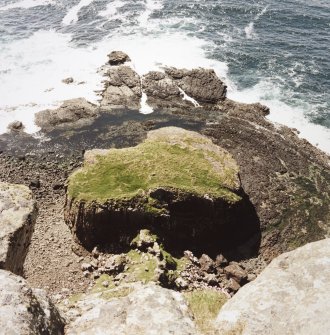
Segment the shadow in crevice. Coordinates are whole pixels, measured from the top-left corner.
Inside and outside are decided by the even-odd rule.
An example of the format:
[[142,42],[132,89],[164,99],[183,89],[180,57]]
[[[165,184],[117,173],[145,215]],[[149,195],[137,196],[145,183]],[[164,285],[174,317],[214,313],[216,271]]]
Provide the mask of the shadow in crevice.
[[112,210],[106,207],[86,211],[82,208],[80,212],[83,217],[84,223],[76,232],[78,238],[82,244],[90,250],[96,245],[113,253],[128,252],[131,248],[130,243],[138,234],[141,229],[147,229],[157,236],[167,251],[177,258],[182,257],[185,250],[190,250],[197,256],[206,254],[213,258],[222,253],[229,260],[240,260],[250,258],[257,255],[259,250],[261,237],[260,224],[256,211],[247,194],[242,189],[239,193],[241,200],[233,204],[221,199],[214,201],[208,199],[191,196],[179,201],[168,201],[168,207],[169,215],[152,215],[143,211],[130,211],[123,208],[119,210]]

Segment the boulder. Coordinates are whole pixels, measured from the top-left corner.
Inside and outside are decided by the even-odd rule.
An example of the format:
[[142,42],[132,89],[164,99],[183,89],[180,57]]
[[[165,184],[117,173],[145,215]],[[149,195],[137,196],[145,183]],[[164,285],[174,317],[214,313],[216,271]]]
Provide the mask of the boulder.
[[65,220],[80,243],[91,250],[95,245],[118,241],[132,241],[140,229],[149,229],[159,236],[166,237],[168,243],[179,244],[183,248],[190,246],[205,246],[205,238],[210,246],[214,243],[218,246],[222,244],[230,246],[240,242],[258,231],[258,219],[251,215],[251,208],[241,193],[237,165],[228,153],[203,136],[180,128],[170,127],[149,132],[147,139],[139,145],[131,148],[90,151],[85,154],[85,166],[69,177],[65,210]]
[[31,191],[26,186],[20,185],[16,185],[0,182],[0,269],[8,270],[18,274],[22,273],[23,264],[25,259],[34,229],[37,213],[37,207]]
[[66,330],[66,335],[84,335],[95,334],[110,335],[114,334],[119,335],[134,334],[155,335],[153,334],[166,335],[174,334],[187,335],[191,335],[198,334],[184,298],[180,293],[165,289],[155,285],[150,284],[141,287],[123,297],[111,299],[110,301],[102,300],[91,300],[91,304],[89,309],[88,298],[79,304],[85,304],[84,311],[81,316],[71,323]]
[[9,131],[18,133],[23,131],[25,127],[24,126],[22,122],[20,121],[14,121],[10,123],[7,128],[8,128]]
[[46,335],[60,335],[64,334],[64,321],[51,301],[42,290],[32,289],[28,286],[24,279],[4,270],[0,270],[0,329],[2,334]]
[[65,84],[72,84],[74,81],[75,80],[71,77],[69,77],[64,79],[61,81]]
[[280,334],[321,335],[328,333],[330,326],[330,320],[329,316],[330,304],[329,294],[330,288],[330,238],[316,242],[308,244],[291,252],[285,253],[278,257],[252,282],[241,288],[237,294],[223,306],[216,320],[216,327],[219,334],[238,334],[246,335],[259,334],[276,335]]
[[226,86],[217,76],[213,69],[206,69],[200,68],[191,70],[171,68],[167,68],[165,71],[168,76],[173,80],[175,84],[181,88],[186,94],[194,99],[199,103],[214,104],[225,99],[227,90]]
[[248,274],[247,273],[238,263],[234,262],[232,262],[232,263],[224,268],[224,271],[228,278],[232,278],[237,282],[240,284],[242,284],[246,282]]
[[98,110],[96,106],[83,98],[65,100],[59,108],[51,110],[52,109],[41,111],[35,114],[35,123],[45,131],[50,131],[54,129],[60,129],[80,127],[90,124],[95,118],[98,114]]
[[176,84],[166,73],[160,72],[152,71],[143,76],[142,81],[142,87],[148,98],[147,103],[154,108],[167,107],[192,107],[193,105],[187,101],[183,100],[181,94],[179,87]]
[[140,77],[131,67],[122,65],[122,66],[110,68],[107,72],[106,77],[105,84],[105,88],[102,94],[103,98],[101,102],[101,108],[123,108],[125,107],[135,109],[139,109],[142,95],[141,86],[141,81]]
[[112,51],[108,56],[109,60],[109,64],[113,66],[118,65],[125,64],[123,63],[127,62],[131,61],[130,57],[125,53],[121,51]]

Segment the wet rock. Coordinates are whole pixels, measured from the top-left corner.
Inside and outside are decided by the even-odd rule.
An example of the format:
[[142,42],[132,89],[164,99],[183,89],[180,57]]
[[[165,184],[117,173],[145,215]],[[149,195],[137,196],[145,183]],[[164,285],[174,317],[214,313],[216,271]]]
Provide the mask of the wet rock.
[[74,82],[74,79],[71,77],[69,77],[62,80],[62,82],[66,84],[70,84]]
[[19,133],[17,132],[22,132],[24,129],[25,128],[22,122],[20,121],[15,121],[11,123],[10,123],[7,128],[12,132]]
[[110,68],[107,72],[106,76],[105,87],[104,91],[101,93],[103,98],[101,102],[101,106],[103,109],[110,108],[121,108],[125,107],[135,109],[139,109],[142,95],[141,86],[141,80],[139,76],[131,67],[127,66],[120,66],[118,67]]
[[9,184],[0,182],[0,269],[8,270],[21,275],[24,262],[34,229],[37,213],[37,206],[31,192],[26,186]]
[[225,99],[227,90],[225,85],[217,76],[213,70],[199,68],[199,69],[188,70],[182,69],[171,68],[167,68],[165,71],[168,76],[173,79],[176,85],[180,87],[186,94],[194,99],[200,103],[207,103],[214,104]]
[[258,334],[265,334],[274,335],[281,334],[322,335],[327,333],[330,328],[329,310],[330,306],[329,292],[330,288],[330,238],[321,241],[308,244],[291,252],[283,254],[277,258],[252,282],[241,288],[237,294],[222,307],[216,321],[216,327],[219,334],[234,333],[238,332],[243,335]]
[[108,301],[102,300],[94,301],[91,308],[85,312],[67,327],[66,335],[86,334],[84,335],[95,334],[96,328],[99,333],[105,335],[116,334],[120,335],[129,334],[139,334],[152,335],[157,334],[168,335],[172,334],[189,335],[198,334],[184,298],[180,293],[149,284],[138,288],[126,296]]
[[109,60],[109,64],[113,66],[117,65],[121,65],[132,60],[130,58],[128,55],[121,51],[112,51],[108,56]]
[[82,98],[77,98],[79,99],[74,99],[65,101],[59,108],[55,109],[50,109],[39,112],[35,114],[35,123],[45,131],[50,131],[56,129],[68,129],[72,128],[81,127],[84,125],[90,124],[93,120],[98,114],[98,110],[95,105]]
[[60,335],[64,334],[64,321],[57,310],[44,291],[30,288],[27,284],[24,279],[4,270],[0,270],[0,329],[2,334],[15,334],[38,335]]

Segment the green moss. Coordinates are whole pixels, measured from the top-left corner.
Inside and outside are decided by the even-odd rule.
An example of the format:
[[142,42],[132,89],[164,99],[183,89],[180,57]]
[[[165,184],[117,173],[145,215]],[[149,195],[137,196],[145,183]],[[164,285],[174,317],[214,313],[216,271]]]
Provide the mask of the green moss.
[[[95,284],[92,289],[92,293],[96,293],[105,291],[115,287],[115,285],[113,281],[113,277],[106,274],[102,274],[96,281]],[[104,287],[102,283],[105,281],[107,281],[109,282],[109,286],[108,287]]]
[[224,303],[228,300],[227,299],[224,294],[220,292],[215,290],[208,289],[206,290],[199,290],[191,292],[185,292],[184,295],[188,303],[190,309],[195,319],[197,325],[204,334],[213,334],[212,324],[219,312]]
[[[87,164],[69,178],[68,192],[71,197],[82,200],[103,202],[109,200],[129,199],[142,194],[146,191],[160,187],[176,189],[185,192],[201,195],[207,194],[212,197],[223,198],[234,203],[241,198],[229,189],[237,189],[237,178],[238,168],[232,157],[226,152],[216,148],[209,140],[205,139],[203,143],[200,137],[194,137],[193,133],[188,132],[187,136],[180,141],[174,143],[155,138],[146,141],[135,147],[122,149],[111,149],[104,155],[96,156],[94,164]],[[162,210],[149,203],[147,210],[158,213]],[[204,146],[199,149],[197,147],[203,144]],[[194,143],[194,148],[190,142]]]
[[[128,280],[132,282],[139,281],[146,283],[151,282],[149,281],[154,281],[155,277],[155,271],[157,267],[157,259],[147,254],[141,253],[136,252],[135,250],[131,250],[127,254],[131,260],[135,264],[130,263],[129,269],[127,270]],[[149,259],[144,259],[147,255]]]

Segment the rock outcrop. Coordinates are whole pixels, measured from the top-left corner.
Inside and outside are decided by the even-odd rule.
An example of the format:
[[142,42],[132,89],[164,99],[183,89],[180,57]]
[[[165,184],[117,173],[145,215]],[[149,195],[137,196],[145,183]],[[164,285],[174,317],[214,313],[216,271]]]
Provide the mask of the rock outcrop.
[[139,229],[147,228],[157,232],[160,236],[166,236],[168,243],[185,248],[187,243],[196,247],[205,245],[206,240],[209,247],[214,245],[218,248],[232,247],[258,233],[258,221],[249,203],[240,187],[237,165],[228,153],[221,148],[212,144],[210,140],[196,133],[173,127],[169,127],[149,132],[147,139],[142,144],[132,148],[90,151],[85,153],[85,166],[73,174],[69,179],[65,215],[65,219],[74,234],[85,247],[91,248],[97,244],[128,239],[136,235]]
[[37,213],[36,203],[32,197],[32,193],[26,186],[9,184],[0,182],[0,269],[8,270],[18,274],[22,273],[23,264],[27,253],[33,231]]
[[124,64],[126,62],[127,62],[131,61],[129,56],[125,53],[121,51],[112,51],[108,56],[109,60],[109,64],[113,66]]
[[66,332],[67,335],[84,335],[101,334],[105,335],[116,334],[121,335],[134,334],[155,335],[153,334],[168,335],[172,334],[189,335],[199,334],[194,323],[186,302],[181,294],[155,285],[149,284],[150,285],[135,287],[131,293],[132,288],[121,289],[113,291],[114,298],[106,300],[105,298],[101,299],[94,296],[85,297],[78,302],[76,308],[80,308],[82,315],[69,325]]
[[291,252],[283,254],[274,260],[259,276],[256,280],[242,288],[236,295],[223,306],[216,320],[216,327],[219,334],[234,334],[246,335],[261,334],[276,335],[280,334],[321,335],[326,334],[330,328],[330,320],[329,316],[330,304],[329,294],[330,288],[330,238],[321,241],[308,244]]
[[84,126],[90,124],[94,118],[98,115],[98,110],[96,106],[83,98],[74,99],[65,101],[59,108],[55,109],[50,109],[46,110],[36,113],[35,118],[35,123],[45,131],[50,131],[54,129],[58,129],[75,128]]
[[139,76],[132,68],[128,66],[123,65],[118,67],[111,67],[108,69],[106,74],[105,89],[102,94],[101,106],[103,109],[107,108],[122,108],[139,109],[142,95],[141,86],[141,80]]
[[57,310],[44,291],[30,288],[26,283],[24,279],[4,270],[0,270],[0,329],[1,334],[13,334],[36,335],[60,335],[64,334],[64,321]]

